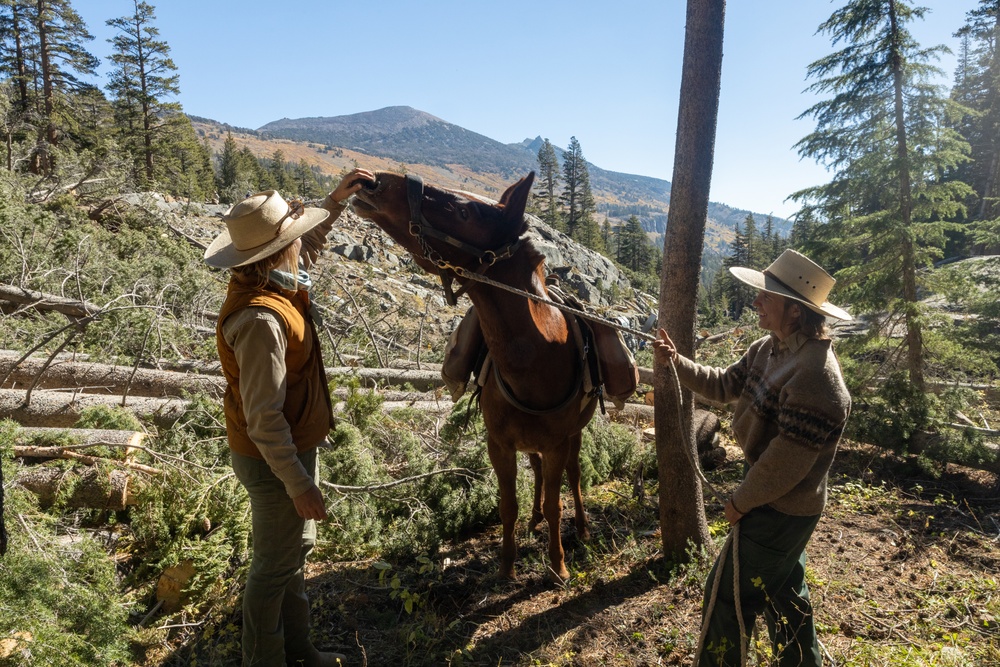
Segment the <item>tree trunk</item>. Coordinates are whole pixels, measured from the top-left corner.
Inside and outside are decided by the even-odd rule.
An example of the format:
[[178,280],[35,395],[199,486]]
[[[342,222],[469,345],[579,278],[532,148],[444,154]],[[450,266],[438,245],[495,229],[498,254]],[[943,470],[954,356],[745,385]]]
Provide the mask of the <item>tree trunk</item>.
[[32,356],[13,367],[18,358],[7,352],[0,352],[0,381],[7,378],[1,387],[30,386],[42,372],[35,387],[39,389],[60,389],[69,388],[110,396],[121,396],[126,393],[130,396],[140,396],[166,398],[179,396],[183,393],[204,393],[216,397],[222,397],[225,387],[225,379],[220,375],[205,375],[138,368],[86,362],[55,361],[42,373],[45,360]]
[[100,306],[92,303],[67,298],[26,289],[12,285],[0,284],[0,300],[31,306],[39,310],[54,311],[76,318],[86,317],[102,310]]
[[[725,0],[688,0],[679,113],[671,196],[665,239],[659,318],[683,355],[693,355],[695,312],[713,161],[720,89]],[[656,443],[659,480],[659,514],[664,555],[669,560],[684,561],[689,545],[702,546],[709,542],[701,485],[692,466],[696,458],[692,428],[692,402],[689,395],[681,407],[670,367],[658,366],[655,370],[654,385],[656,396],[663,398],[655,402]]]
[[903,95],[903,67],[901,51],[902,47],[897,21],[896,0],[889,0],[889,17],[891,26],[892,58],[897,156],[900,183],[899,200],[902,231],[902,261],[903,295],[907,333],[907,364],[910,381],[919,391],[924,392],[922,334],[916,285],[916,267],[914,241],[912,231],[912,202],[910,172]]
[[127,471],[116,469],[107,469],[101,466],[76,467],[67,470],[59,466],[39,465],[24,468],[17,474],[16,483],[36,495],[41,506],[45,508],[54,504],[61,489],[70,488],[65,504],[70,507],[81,508],[104,509],[117,511],[135,503],[135,494],[130,492],[131,476]]
[[[122,398],[118,397],[51,391],[32,391],[29,405],[24,405],[26,392],[17,390],[0,389],[0,418],[12,419],[24,426],[71,427],[78,421],[83,408],[95,405],[120,406]],[[142,397],[129,397],[125,407],[138,418],[149,421],[158,428],[168,428],[183,416],[189,404],[185,400]]]

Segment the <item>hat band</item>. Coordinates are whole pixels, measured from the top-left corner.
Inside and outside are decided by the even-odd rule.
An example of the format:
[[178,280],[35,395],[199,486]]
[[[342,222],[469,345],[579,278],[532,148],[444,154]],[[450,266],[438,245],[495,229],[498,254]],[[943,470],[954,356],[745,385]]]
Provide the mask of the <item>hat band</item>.
[[767,277],[772,279],[781,287],[788,291],[800,300],[811,304],[817,307],[821,306],[803,295],[798,291],[791,287],[781,280],[770,271],[765,269],[762,273]]

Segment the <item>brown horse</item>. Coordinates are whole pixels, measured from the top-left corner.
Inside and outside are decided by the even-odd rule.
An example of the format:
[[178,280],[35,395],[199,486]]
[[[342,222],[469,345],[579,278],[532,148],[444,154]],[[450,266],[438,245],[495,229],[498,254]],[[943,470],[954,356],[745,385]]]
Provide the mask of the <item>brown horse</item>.
[[[514,534],[518,511],[515,489],[518,450],[527,453],[534,472],[535,488],[530,529],[536,532],[543,517],[548,522],[551,575],[561,581],[568,579],[560,533],[562,475],[565,469],[574,498],[576,531],[579,539],[590,539],[581,495],[579,457],[581,433],[595,411],[596,399],[583,393],[583,354],[567,319],[561,310],[490,285],[457,277],[477,310],[493,366],[479,399],[488,435],[488,452],[499,481],[501,518],[503,526],[500,574],[513,579],[516,547]],[[377,181],[356,194],[353,207],[358,214],[374,222],[413,255],[415,262],[430,273],[454,278],[456,267],[546,298],[544,257],[522,236],[528,227],[524,211],[534,177],[534,171],[507,189],[495,205],[468,195],[423,185],[419,178],[378,172]]]

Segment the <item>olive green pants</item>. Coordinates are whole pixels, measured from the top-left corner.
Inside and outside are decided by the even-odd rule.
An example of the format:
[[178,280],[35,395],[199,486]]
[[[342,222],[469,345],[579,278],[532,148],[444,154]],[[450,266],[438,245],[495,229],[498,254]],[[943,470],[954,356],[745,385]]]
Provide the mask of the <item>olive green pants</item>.
[[[764,615],[772,645],[772,665],[783,667],[819,667],[822,663],[805,576],[805,548],[819,520],[819,516],[795,516],[784,514],[768,507],[760,507],[751,511],[740,520],[738,547],[740,570],[739,594],[744,626],[749,634],[760,614]],[[727,551],[698,667],[740,667],[741,652],[740,647],[741,636],[733,585],[733,552]],[[707,579],[703,613],[709,609],[720,554]]]
[[[310,611],[304,583],[304,563],[315,543],[317,522],[299,517],[281,481],[275,476],[265,461],[231,452],[233,472],[249,493],[252,519],[253,551],[243,601],[243,626],[242,643],[244,667],[284,667],[286,663],[307,655],[310,650]],[[299,454],[299,458],[315,480],[317,476],[317,451],[313,449]]]

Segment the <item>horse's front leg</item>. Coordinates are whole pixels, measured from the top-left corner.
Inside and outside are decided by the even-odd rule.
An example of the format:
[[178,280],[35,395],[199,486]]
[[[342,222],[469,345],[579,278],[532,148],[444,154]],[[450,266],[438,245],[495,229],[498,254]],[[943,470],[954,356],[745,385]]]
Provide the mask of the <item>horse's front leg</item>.
[[541,509],[544,497],[544,486],[542,476],[542,460],[540,455],[536,453],[529,453],[528,455],[530,464],[534,474],[534,493],[531,520],[529,528],[532,533],[536,533],[540,532],[539,525],[544,517]]
[[500,562],[500,576],[511,579],[515,578],[514,565],[516,550],[515,530],[518,513],[518,507],[516,493],[516,450],[512,447],[502,447],[493,437],[488,435],[487,440],[489,458],[497,476],[500,496],[499,509],[502,525],[502,540]]
[[584,508],[580,484],[581,476],[581,471],[579,458],[582,441],[582,433],[578,433],[568,438],[569,446],[569,453],[566,468],[568,482],[573,496],[575,508],[575,523],[578,539],[587,542],[590,538],[587,515]]
[[542,457],[542,472],[544,488],[543,505],[542,509],[549,528],[549,543],[548,548],[550,560],[550,574],[557,583],[562,583],[569,579],[569,573],[565,565],[564,552],[561,541],[561,507],[560,490],[564,471],[566,467],[568,452],[564,450],[548,452]]

